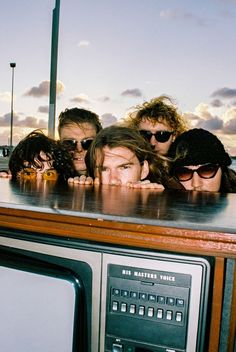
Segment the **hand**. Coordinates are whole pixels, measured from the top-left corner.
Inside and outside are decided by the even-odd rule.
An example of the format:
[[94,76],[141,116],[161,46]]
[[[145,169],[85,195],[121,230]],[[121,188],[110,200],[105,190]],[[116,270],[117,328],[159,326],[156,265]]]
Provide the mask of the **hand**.
[[93,185],[94,181],[93,181],[92,177],[87,176],[83,175],[79,176],[77,176],[73,178],[72,177],[68,179],[68,183],[78,184],[83,185]]
[[150,189],[154,189],[163,190],[165,189],[163,185],[161,184],[156,183],[152,183],[148,180],[143,180],[145,181],[133,182],[135,183],[131,182],[127,183],[127,186],[131,188],[135,188]]
[[0,171],[0,178],[11,178],[12,175],[11,175],[10,171]]

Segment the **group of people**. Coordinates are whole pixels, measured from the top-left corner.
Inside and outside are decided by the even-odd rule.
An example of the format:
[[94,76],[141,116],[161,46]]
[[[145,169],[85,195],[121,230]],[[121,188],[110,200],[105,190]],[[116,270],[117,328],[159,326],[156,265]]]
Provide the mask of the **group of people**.
[[15,147],[10,158],[9,167],[12,179],[33,179],[37,178],[51,179],[83,184],[104,184],[137,188],[173,189],[216,192],[236,192],[236,174],[230,167],[231,159],[220,140],[212,133],[203,129],[189,129],[186,122],[168,96],[161,96],[137,106],[128,116],[117,124],[103,129],[98,115],[88,110],[76,108],[68,109],[60,113],[58,127],[59,141],[52,140],[39,131],[32,132]]

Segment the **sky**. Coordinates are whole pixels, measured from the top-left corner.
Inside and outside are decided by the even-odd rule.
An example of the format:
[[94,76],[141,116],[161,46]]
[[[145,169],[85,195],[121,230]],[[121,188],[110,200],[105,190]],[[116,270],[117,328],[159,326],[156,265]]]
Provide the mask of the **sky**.
[[[124,117],[135,106],[163,94],[170,96],[191,127],[201,127],[209,130],[219,137],[231,155],[236,155],[236,0],[81,0],[61,0],[60,11],[58,54],[56,115],[56,127],[58,114],[66,108],[79,107],[94,111],[100,116],[104,127]],[[0,46],[1,50],[0,69],[0,144],[9,144],[10,128],[12,76],[13,70],[9,65],[15,61],[13,95],[13,144],[15,145],[32,130],[38,128],[47,128],[48,124],[52,15],[56,0],[12,0],[0,2]]]

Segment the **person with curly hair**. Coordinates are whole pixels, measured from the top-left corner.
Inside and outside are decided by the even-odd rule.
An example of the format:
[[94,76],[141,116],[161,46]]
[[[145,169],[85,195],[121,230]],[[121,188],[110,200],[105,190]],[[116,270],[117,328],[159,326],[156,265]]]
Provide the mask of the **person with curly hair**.
[[88,149],[96,135],[102,128],[102,126],[98,115],[91,111],[85,109],[77,108],[72,108],[70,109],[66,109],[60,113],[59,118],[59,122],[58,129],[59,137],[62,143],[67,149],[70,153],[72,157],[75,169],[78,175],[79,176],[83,175],[87,175],[86,165],[84,160]]
[[171,98],[165,95],[162,95],[135,107],[134,111],[132,111],[124,121],[125,126],[138,129],[141,135],[149,142],[156,153],[162,155],[166,155],[172,143],[178,135],[187,130],[187,124],[182,115],[178,113],[177,109],[173,103]]
[[9,160],[9,169],[13,180],[19,179],[30,180],[42,179],[45,180],[56,180],[66,182],[69,177],[73,177],[75,172],[71,156],[65,148],[58,142],[48,137],[40,130],[35,130],[28,135],[18,143],[18,144],[14,149]]

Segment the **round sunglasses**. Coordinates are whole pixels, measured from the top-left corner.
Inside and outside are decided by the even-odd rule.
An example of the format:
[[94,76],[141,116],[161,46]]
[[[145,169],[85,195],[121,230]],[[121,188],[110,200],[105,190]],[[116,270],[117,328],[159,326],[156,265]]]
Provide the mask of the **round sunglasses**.
[[156,141],[162,143],[164,143],[168,141],[170,137],[174,132],[166,131],[158,131],[154,133],[150,132],[152,131],[144,130],[140,130],[139,132],[144,138],[150,142],[152,136],[155,136]]
[[[40,175],[40,169],[37,169],[39,170],[29,167],[25,167],[27,168],[23,168],[18,174],[18,178],[25,180],[35,180],[37,177],[38,172]],[[58,174],[56,170],[52,168],[53,169],[48,169],[41,173],[41,176],[43,180],[57,180],[58,176]]]
[[93,140],[93,138],[87,138],[89,139],[84,139],[80,141],[78,141],[74,139],[66,139],[61,141],[62,145],[70,152],[74,152],[77,148],[77,145],[79,142],[84,150],[88,150]]
[[219,165],[211,164],[205,164],[196,169],[190,169],[186,167],[176,167],[173,172],[173,173],[177,178],[179,181],[183,182],[188,181],[192,179],[194,173],[196,172],[201,178],[205,179],[209,179],[213,178],[216,174],[220,166]]

